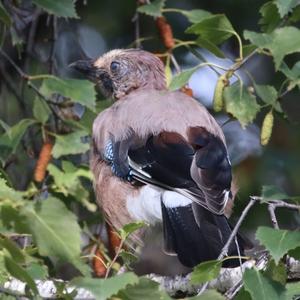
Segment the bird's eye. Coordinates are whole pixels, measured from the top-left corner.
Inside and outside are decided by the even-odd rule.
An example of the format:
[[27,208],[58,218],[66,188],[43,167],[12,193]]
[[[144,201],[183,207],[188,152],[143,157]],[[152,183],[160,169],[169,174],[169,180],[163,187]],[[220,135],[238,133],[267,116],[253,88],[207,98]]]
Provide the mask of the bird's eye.
[[116,72],[118,69],[120,65],[120,63],[115,61],[113,61],[110,66],[110,68],[112,72]]

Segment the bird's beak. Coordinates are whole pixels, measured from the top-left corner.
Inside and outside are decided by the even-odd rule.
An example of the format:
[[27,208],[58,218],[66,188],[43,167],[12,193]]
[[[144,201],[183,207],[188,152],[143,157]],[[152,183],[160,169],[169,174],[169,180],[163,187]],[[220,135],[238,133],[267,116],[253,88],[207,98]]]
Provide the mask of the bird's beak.
[[90,79],[95,79],[96,75],[96,68],[94,65],[94,60],[90,59],[86,60],[79,60],[72,63],[67,67],[69,67],[74,69],[78,71],[89,78]]

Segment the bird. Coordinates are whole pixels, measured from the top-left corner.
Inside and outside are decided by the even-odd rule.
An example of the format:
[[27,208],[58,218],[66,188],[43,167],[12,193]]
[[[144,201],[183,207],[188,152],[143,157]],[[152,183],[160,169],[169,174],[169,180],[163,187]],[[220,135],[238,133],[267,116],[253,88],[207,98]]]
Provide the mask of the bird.
[[[91,169],[94,175],[94,186],[97,202],[101,207],[108,222],[117,230],[129,223],[139,221],[152,225],[158,223],[162,223],[163,239],[163,249],[165,253],[176,256],[184,266],[191,268],[202,262],[217,259],[232,232],[232,228],[225,214],[226,205],[232,201],[232,173],[230,160],[227,151],[225,138],[222,130],[208,110],[196,100],[180,91],[169,91],[166,84],[164,65],[158,57],[148,51],[137,49],[114,49],[95,59],[85,59],[74,62],[70,65],[96,84],[104,95],[114,100],[113,104],[98,115],[93,124],[91,154]],[[245,241],[238,234],[236,239],[229,246],[226,256],[244,256]],[[222,262],[225,267],[234,267],[239,265],[239,259],[229,259]]]

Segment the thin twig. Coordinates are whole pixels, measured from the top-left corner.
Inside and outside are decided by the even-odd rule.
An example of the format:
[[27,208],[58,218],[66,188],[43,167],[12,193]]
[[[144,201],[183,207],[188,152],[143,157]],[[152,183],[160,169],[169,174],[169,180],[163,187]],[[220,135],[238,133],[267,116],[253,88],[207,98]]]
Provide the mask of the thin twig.
[[[248,213],[251,208],[255,203],[257,200],[257,198],[253,196],[250,196],[250,200],[248,204],[244,209],[239,219],[231,233],[227,241],[221,251],[217,259],[217,260],[221,260],[227,255],[229,247],[236,236],[241,225]],[[202,287],[198,294],[199,295],[201,295],[206,289],[208,285],[208,282],[206,282]]]
[[176,59],[172,53],[171,52],[170,57],[172,62],[175,68],[177,73],[180,73],[181,71],[181,69]]
[[270,215],[271,221],[273,225],[273,226],[275,229],[279,229],[279,227],[275,212],[276,207],[272,204],[269,204],[268,206],[268,210]]
[[[134,17],[132,19],[133,24],[134,22],[135,30],[135,47],[137,48],[141,48],[140,30],[139,14],[137,10],[136,11]],[[137,8],[139,5],[137,0],[137,2]]]
[[122,239],[119,245],[115,255],[113,259],[108,266],[106,271],[105,280],[108,277],[112,267],[118,258],[119,256],[125,241],[125,239]]
[[49,62],[50,60],[49,69],[49,73],[51,74],[55,74],[55,46],[58,34],[57,29],[57,17],[55,16],[53,16],[53,28],[52,43],[50,53]]

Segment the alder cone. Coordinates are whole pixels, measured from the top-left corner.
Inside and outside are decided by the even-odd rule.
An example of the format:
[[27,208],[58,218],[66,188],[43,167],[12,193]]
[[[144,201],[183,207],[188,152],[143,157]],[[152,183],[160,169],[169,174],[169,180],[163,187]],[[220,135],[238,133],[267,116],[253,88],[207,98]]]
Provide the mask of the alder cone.
[[107,269],[106,265],[105,264],[106,261],[104,255],[103,255],[101,250],[98,248],[95,253],[95,257],[93,257],[93,261],[92,262],[93,266],[93,270],[95,274],[96,277],[100,277],[101,278],[105,277]]
[[164,44],[167,49],[171,49],[175,46],[175,42],[173,37],[173,33],[172,29],[170,25],[167,21],[165,17],[158,17],[156,20],[156,25],[158,29],[162,40]]
[[44,180],[46,173],[47,167],[51,159],[52,155],[53,144],[50,142],[45,142],[42,147],[36,165],[34,172],[34,180],[37,182],[41,182]]
[[107,223],[107,230],[109,242],[109,248],[112,254],[115,255],[116,253],[116,252],[120,246],[121,240],[119,236],[115,230],[109,225]]

